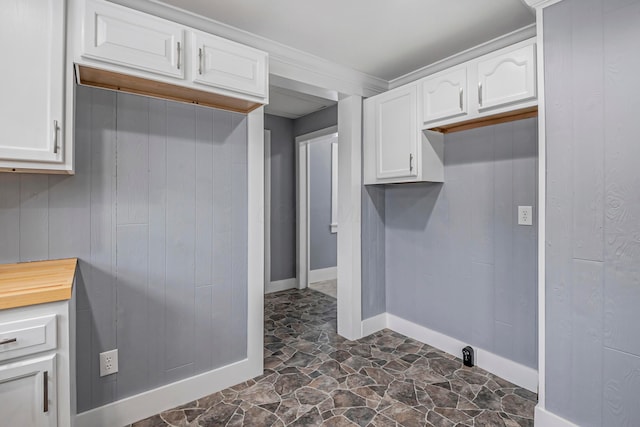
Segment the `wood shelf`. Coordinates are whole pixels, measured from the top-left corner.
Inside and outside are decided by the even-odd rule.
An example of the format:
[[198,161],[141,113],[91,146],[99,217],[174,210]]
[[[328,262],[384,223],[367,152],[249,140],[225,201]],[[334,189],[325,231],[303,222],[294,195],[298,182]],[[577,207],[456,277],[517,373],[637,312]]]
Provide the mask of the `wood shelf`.
[[5,309],[51,302],[66,300],[71,298],[77,262],[76,258],[8,264],[0,265],[0,309]]
[[507,112],[461,122],[454,123],[449,125],[427,129],[442,133],[450,133],[468,130],[480,127],[488,126],[518,120],[536,117],[538,116],[538,106],[534,106]]
[[112,90],[181,102],[194,104],[246,114],[263,105],[262,104],[218,94],[146,79],[115,72],[98,69],[81,65],[77,65],[76,71],[79,84]]

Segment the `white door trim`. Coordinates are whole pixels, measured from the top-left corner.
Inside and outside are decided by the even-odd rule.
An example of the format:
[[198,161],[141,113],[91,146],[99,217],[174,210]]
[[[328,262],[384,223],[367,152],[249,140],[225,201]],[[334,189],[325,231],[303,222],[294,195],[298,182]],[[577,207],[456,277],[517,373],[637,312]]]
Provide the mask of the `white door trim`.
[[296,208],[296,238],[297,242],[296,263],[298,286],[301,289],[308,288],[310,271],[309,252],[309,181],[308,177],[309,165],[309,150],[307,146],[317,140],[336,133],[338,129],[337,125],[316,131],[295,137],[296,178],[296,192],[298,202]]
[[271,241],[271,130],[264,130],[264,215],[264,251],[265,257],[264,274],[265,294],[271,281],[271,253],[270,249]]

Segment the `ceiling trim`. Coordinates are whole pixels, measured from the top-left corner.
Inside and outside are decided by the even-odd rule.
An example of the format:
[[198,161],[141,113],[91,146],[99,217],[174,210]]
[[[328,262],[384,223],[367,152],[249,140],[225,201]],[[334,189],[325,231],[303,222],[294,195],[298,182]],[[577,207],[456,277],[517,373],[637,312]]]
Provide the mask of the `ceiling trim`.
[[321,88],[329,88],[344,95],[356,95],[368,97],[388,90],[388,81],[366,74],[302,51],[206,17],[163,3],[159,0],[108,0],[115,3],[172,21],[268,52],[270,74],[286,79],[298,81]]
[[[463,63],[472,60],[481,56],[531,38],[536,36],[536,24],[534,23],[486,42],[421,68],[389,81],[389,89],[392,89]],[[552,0],[542,0],[545,1],[554,1]]]
[[534,9],[547,7],[559,2],[563,0],[521,0],[530,7]]

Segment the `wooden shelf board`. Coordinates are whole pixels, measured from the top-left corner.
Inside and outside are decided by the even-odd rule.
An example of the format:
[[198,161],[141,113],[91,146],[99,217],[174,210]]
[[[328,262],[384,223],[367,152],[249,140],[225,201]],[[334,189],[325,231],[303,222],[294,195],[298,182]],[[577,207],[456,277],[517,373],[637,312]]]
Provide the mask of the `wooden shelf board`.
[[263,105],[262,104],[213,93],[161,82],[154,81],[142,78],[80,65],[77,65],[78,82],[83,85],[96,87],[175,101],[194,104],[237,112],[246,114]]
[[12,308],[70,299],[71,297],[77,262],[76,258],[8,264],[0,265],[0,309]]
[[468,130],[480,127],[488,126],[512,121],[530,118],[538,116],[538,106],[534,106],[503,113],[501,113],[489,116],[456,123],[444,126],[427,129],[429,130],[444,133],[450,133]]

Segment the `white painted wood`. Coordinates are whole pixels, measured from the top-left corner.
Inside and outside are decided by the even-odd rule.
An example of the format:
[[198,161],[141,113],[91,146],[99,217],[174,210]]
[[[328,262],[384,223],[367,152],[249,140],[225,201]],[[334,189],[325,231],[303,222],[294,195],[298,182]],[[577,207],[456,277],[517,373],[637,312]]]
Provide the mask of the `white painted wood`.
[[487,56],[477,64],[478,70],[478,104],[479,112],[498,107],[536,98],[536,84],[535,43],[519,48]]
[[260,97],[267,98],[268,78],[268,55],[264,52],[215,36],[201,32],[193,31],[191,48],[192,68],[192,80],[197,83],[213,86]]
[[271,213],[271,130],[264,130],[264,196],[265,200],[264,209],[264,246],[265,256],[264,273],[265,293],[267,293],[267,288],[271,281]]
[[362,334],[361,279],[361,225],[362,169],[362,98],[358,96],[350,96],[338,101],[338,221],[341,230],[337,237],[337,266],[338,270],[337,287],[337,330],[340,335],[352,340],[361,338]]
[[387,328],[388,321],[387,316],[386,312],[367,319],[362,320],[362,333],[363,337],[369,335]]
[[309,283],[314,283],[324,281],[337,279],[337,267],[329,267],[327,268],[311,270],[309,272]]
[[76,425],[80,427],[111,426],[124,426],[159,413],[167,409],[195,400],[237,384],[255,376],[255,365],[249,358],[241,361],[161,387],[114,402],[79,414],[76,418]]
[[331,146],[331,213],[330,233],[337,233],[338,229],[337,217],[338,213],[338,146],[337,142],[333,142]]
[[[0,365],[0,418],[5,425],[12,426],[54,427],[59,425],[56,414],[56,388],[55,355],[51,355],[41,358],[31,358],[12,363]],[[45,412],[45,387],[47,387],[47,399],[48,403],[47,412]],[[47,375],[47,384],[43,381]]]
[[19,358],[0,362],[0,370],[27,361],[50,360],[54,367],[50,369],[50,408],[49,417],[51,425],[70,426],[74,425],[76,409],[75,370],[75,284],[71,300],[0,310],[0,323],[4,324],[24,320],[32,319],[55,318],[57,346],[46,351]]
[[12,0],[3,5],[3,11],[0,15],[0,50],[5,60],[5,66],[0,68],[0,78],[5,83],[0,104],[0,126],[4,132],[0,145],[0,170],[25,169],[47,170],[54,169],[65,171],[72,167],[64,161],[66,156],[72,156],[71,149],[64,144],[65,136],[64,108],[65,22],[66,0],[48,0],[44,2],[37,0]]
[[267,282],[265,286],[265,294],[283,291],[285,290],[297,288],[298,286],[298,282],[296,278],[292,278],[271,282]]
[[534,419],[534,427],[577,427],[577,425],[553,413],[548,411],[539,403],[535,408]]
[[422,81],[420,85],[421,90],[422,110],[422,120],[423,124],[427,124],[437,120],[440,120],[463,116],[467,114],[467,99],[468,95],[467,84],[467,71],[465,67],[443,72]]
[[[247,357],[248,363],[243,373],[242,381],[261,375],[263,371],[263,345],[264,337],[263,333],[264,315],[264,175],[264,107],[260,107],[247,115],[247,201],[248,218],[247,237],[247,288]],[[168,405],[172,407],[176,405]]]
[[180,79],[184,78],[184,69],[185,29],[180,25],[155,17],[100,1],[87,1],[85,13],[84,41],[83,56],[89,58],[116,64],[153,73],[174,77]]
[[0,361],[12,359],[23,356],[26,356],[57,348],[57,343],[56,316],[52,313],[51,315],[34,318],[24,319],[0,324],[0,342],[12,340],[16,341],[5,344],[0,344]]
[[408,85],[375,97],[373,107],[375,120],[374,135],[376,158],[376,179],[393,178],[416,177],[417,173],[416,159],[418,142],[417,121],[417,85]]
[[[538,378],[538,372],[533,369],[474,346],[476,361],[476,365],[496,375],[533,392],[537,392]],[[457,339],[414,323],[391,314],[387,313],[387,322],[386,327],[396,332],[430,345],[453,355],[460,357],[463,348],[468,344]]]

